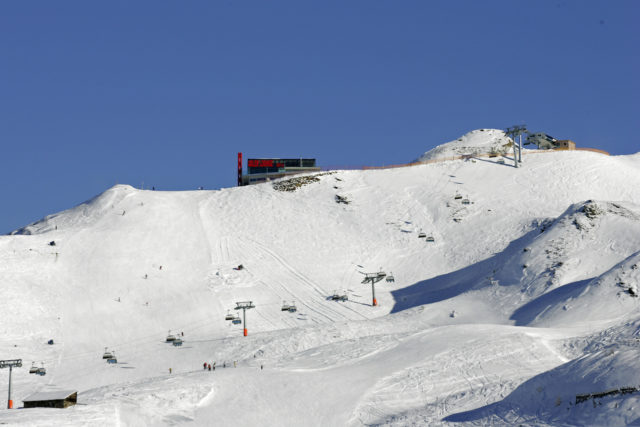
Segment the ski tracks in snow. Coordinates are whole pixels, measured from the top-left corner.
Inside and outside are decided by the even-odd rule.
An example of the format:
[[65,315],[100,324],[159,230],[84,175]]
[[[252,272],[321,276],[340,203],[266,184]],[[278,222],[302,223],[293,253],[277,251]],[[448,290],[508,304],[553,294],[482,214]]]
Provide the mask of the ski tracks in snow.
[[[249,250],[249,247],[256,248],[272,260],[275,265],[280,267],[285,276],[275,285],[270,282],[261,281],[275,293],[277,294],[280,300],[295,300],[297,304],[304,306],[308,312],[313,313],[317,316],[316,320],[320,323],[320,318],[330,322],[341,320],[349,319],[353,317],[345,314],[343,310],[349,311],[355,314],[360,318],[367,318],[352,308],[340,303],[325,301],[329,293],[323,289],[316,283],[294,267],[265,245],[251,238],[250,243],[246,249]],[[264,265],[271,271],[272,277],[275,269],[274,266]],[[307,285],[301,288],[300,283]],[[293,287],[287,284],[293,282]],[[341,310],[335,309],[339,306]]]

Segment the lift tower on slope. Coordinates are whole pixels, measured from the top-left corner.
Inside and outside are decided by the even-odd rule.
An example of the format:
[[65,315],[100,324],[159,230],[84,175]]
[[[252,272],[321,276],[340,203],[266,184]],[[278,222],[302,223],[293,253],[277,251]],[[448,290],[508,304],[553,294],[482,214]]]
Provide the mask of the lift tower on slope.
[[248,334],[248,332],[246,320],[246,310],[251,309],[256,307],[252,304],[252,300],[247,302],[236,302],[236,305],[235,310],[240,310],[240,308],[243,312],[243,316],[244,336],[246,337]]
[[13,409],[13,402],[11,398],[11,387],[12,367],[22,367],[22,359],[14,359],[12,360],[0,360],[0,368],[4,368],[9,367],[9,372],[8,395],[8,404],[7,409]]
[[363,273],[365,277],[362,282],[362,284],[371,283],[372,287],[372,306],[378,306],[375,294],[375,283],[380,281],[386,277],[386,273],[380,271],[373,273]]
[[[516,124],[515,126],[509,127],[504,132],[509,136],[510,136],[513,141],[514,147],[513,145],[514,151],[514,164],[517,169],[518,167],[518,163],[522,163],[522,156],[521,158],[522,150],[522,134],[527,133],[528,131],[525,124],[521,126]],[[516,136],[520,136],[518,146],[516,147]],[[516,148],[518,152],[518,156],[516,159]]]

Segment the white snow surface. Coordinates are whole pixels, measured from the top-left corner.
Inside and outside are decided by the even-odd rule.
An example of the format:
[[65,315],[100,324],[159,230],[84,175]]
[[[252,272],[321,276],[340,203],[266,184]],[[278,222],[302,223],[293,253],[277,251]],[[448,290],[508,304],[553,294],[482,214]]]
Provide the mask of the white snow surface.
[[506,154],[512,146],[512,139],[506,135],[503,130],[495,129],[479,129],[467,133],[456,140],[451,141],[437,146],[421,155],[415,162],[427,161],[436,159],[458,157],[464,155],[485,155],[493,152],[501,154]]
[[[216,191],[161,192],[118,185],[87,202],[0,237],[0,282],[3,292],[3,314],[0,318],[0,360],[22,358],[24,366],[13,370],[12,398],[18,408],[29,394],[60,390],[78,390],[78,405],[65,409],[0,409],[0,425],[204,425],[344,426],[375,425],[640,425],[640,390],[640,364],[640,155],[607,157],[593,152],[564,152],[524,155],[521,169],[492,159],[456,160],[396,169],[326,173],[291,192],[275,190],[271,183]],[[239,301],[253,301],[245,325],[235,325],[223,318]],[[372,306],[371,285],[362,283],[363,274],[382,269],[396,279],[375,284],[378,306]],[[500,131],[474,131],[461,139],[476,140],[478,146],[502,143]],[[184,339],[182,347],[165,343],[168,330]],[[27,373],[32,362],[47,369],[45,377]],[[116,355],[118,363],[109,365],[102,357],[105,346]],[[9,372],[0,369],[0,391],[5,392]],[[283,301],[297,305],[295,314],[280,310]],[[576,395],[611,393],[576,403]],[[333,292],[349,295],[345,303],[329,299]],[[203,370],[203,363],[215,363],[215,371]],[[434,243],[418,237],[420,231],[434,238]],[[338,194],[350,203],[336,203]]]

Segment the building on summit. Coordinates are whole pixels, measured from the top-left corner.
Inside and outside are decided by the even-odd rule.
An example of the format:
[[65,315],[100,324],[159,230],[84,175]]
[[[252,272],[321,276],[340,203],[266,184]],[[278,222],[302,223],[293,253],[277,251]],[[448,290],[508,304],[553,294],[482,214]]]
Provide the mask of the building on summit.
[[266,182],[275,179],[306,172],[316,172],[322,170],[316,164],[316,159],[306,158],[263,158],[257,159],[251,158],[247,159],[247,174],[243,174],[242,169],[242,153],[238,153],[238,185],[240,186],[256,184]]

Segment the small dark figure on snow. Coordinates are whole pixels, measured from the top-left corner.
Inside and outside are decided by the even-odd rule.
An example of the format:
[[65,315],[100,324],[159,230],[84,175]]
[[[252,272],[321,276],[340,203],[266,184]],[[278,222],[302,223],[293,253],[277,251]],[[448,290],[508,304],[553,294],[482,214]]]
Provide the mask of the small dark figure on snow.
[[203,366],[206,371],[207,368],[207,364],[208,363],[204,362]]
[[208,368],[208,370],[211,371],[212,369],[211,365],[209,363]]

